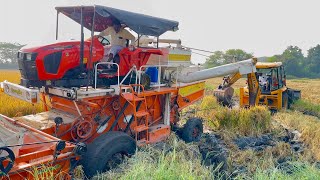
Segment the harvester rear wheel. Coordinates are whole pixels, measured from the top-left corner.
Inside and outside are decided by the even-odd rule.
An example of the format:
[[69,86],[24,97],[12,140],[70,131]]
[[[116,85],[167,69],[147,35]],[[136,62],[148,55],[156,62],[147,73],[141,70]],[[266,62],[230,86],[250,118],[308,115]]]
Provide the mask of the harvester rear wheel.
[[203,131],[203,125],[201,119],[197,118],[190,118],[186,123],[183,128],[181,138],[186,142],[195,142],[199,141],[202,135]]
[[117,131],[113,131],[102,135],[97,138],[91,143],[87,145],[87,152],[83,156],[81,162],[83,166],[85,174],[88,178],[92,177],[98,173],[104,172],[114,168],[118,166],[123,160],[125,156],[129,157],[135,153],[136,149],[136,143],[134,139],[127,134],[122,132]]

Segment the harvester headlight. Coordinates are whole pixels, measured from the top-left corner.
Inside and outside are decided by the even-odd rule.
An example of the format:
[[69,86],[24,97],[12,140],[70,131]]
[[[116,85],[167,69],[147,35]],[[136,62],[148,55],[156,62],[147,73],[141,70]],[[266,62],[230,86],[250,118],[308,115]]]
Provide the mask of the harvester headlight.
[[26,54],[26,60],[27,60],[31,61],[32,59],[32,55],[33,54],[30,53]]
[[25,53],[25,60],[28,61],[35,61],[37,54],[38,53]]

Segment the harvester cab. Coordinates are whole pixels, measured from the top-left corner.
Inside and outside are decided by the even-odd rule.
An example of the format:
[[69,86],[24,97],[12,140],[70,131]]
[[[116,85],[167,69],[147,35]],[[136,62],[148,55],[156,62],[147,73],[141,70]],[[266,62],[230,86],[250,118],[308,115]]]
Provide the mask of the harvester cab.
[[[81,25],[81,40],[77,41],[61,42],[40,47],[22,48],[18,54],[19,68],[22,76],[21,81],[21,85],[28,87],[54,86],[59,87],[74,87],[93,86],[94,81],[96,86],[105,87],[118,83],[117,80],[122,80],[133,67],[137,69],[146,64],[151,55],[163,55],[162,51],[157,48],[146,48],[140,47],[139,41],[142,36],[155,36],[158,40],[160,35],[170,30],[174,31],[178,29],[178,22],[148,16],[107,7],[99,6],[80,6],[76,7],[56,7],[57,13],[57,21],[56,38],[58,38],[58,33],[59,15],[63,14]],[[114,62],[108,62],[104,59],[110,48],[110,39],[95,34],[103,31],[109,27],[112,27],[117,22],[121,23],[122,28],[130,29],[137,34],[136,47],[129,46],[129,40],[125,38],[126,45],[122,47],[118,55],[115,55]],[[84,28],[91,30],[91,38],[84,40]],[[102,64],[106,64],[115,68],[106,69]]]
[[[291,104],[295,101],[301,98],[301,91],[299,90],[288,88],[286,82],[286,75],[285,68],[281,62],[259,62],[256,64],[257,72],[256,76],[259,83],[260,94],[259,98],[257,102],[259,104],[268,106],[272,110],[277,110],[286,109],[290,108]],[[248,106],[248,101],[247,103],[248,95],[248,89],[245,87],[240,88],[240,106],[243,107]]]

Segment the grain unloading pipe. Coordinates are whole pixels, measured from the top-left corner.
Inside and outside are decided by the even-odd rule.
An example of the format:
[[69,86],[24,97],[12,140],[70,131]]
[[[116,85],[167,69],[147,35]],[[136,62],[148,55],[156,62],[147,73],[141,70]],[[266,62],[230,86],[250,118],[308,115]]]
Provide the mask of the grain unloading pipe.
[[182,74],[179,75],[177,79],[178,82],[186,83],[190,83],[203,80],[209,79],[211,78],[224,76],[237,73],[239,72],[241,75],[248,74],[254,72],[256,72],[256,68],[255,65],[257,61],[257,58],[253,58],[251,59],[245,60],[234,63],[224,65],[211,68],[182,75]]

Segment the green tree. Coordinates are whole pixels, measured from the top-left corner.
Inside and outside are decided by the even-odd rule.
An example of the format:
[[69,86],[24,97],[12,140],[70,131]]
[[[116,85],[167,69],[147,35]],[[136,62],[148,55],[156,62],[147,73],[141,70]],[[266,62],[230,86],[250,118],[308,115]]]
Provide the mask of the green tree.
[[253,56],[253,55],[244,51],[240,49],[230,49],[225,52],[225,53],[221,51],[215,51],[210,57],[206,59],[205,66],[207,68],[209,68],[222,65],[224,64],[231,63],[238,61],[240,61],[252,58]]
[[309,49],[308,51],[307,62],[307,66],[306,66],[308,70],[312,73],[316,74],[317,78],[318,77],[320,76],[320,45],[318,44],[317,46]]
[[225,56],[224,52],[220,51],[215,51],[210,57],[206,59],[205,66],[207,68],[209,68],[221,65],[225,63],[224,54]]
[[0,64],[17,64],[17,52],[20,50],[23,45],[15,43],[10,43],[0,42]]
[[224,56],[225,62],[226,63],[231,63],[236,61],[240,61],[252,58],[253,56],[253,54],[252,53],[248,53],[243,50],[239,49],[230,49],[226,51]]
[[269,62],[278,62],[282,61],[281,56],[282,55],[273,55],[275,56],[268,57],[266,61]]
[[285,67],[287,74],[292,75],[297,77],[301,77],[305,76],[305,70],[304,66],[305,58],[300,48],[296,46],[289,46],[281,55],[281,60],[283,63]]

